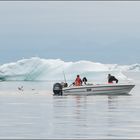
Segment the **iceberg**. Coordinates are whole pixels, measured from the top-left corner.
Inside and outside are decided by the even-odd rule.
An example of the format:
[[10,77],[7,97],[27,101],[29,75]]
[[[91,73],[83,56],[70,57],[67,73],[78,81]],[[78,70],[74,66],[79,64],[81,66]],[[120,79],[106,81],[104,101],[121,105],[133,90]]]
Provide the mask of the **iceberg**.
[[33,58],[26,59],[22,59],[16,62],[9,63],[1,65],[0,68],[0,80],[3,81],[7,81],[11,80],[16,81],[43,81],[62,80],[63,78],[63,71],[65,72],[67,79],[67,80],[71,80],[76,77],[77,74],[80,74],[82,76],[86,76],[91,80],[102,80],[107,78],[107,74],[109,73],[113,74],[119,78],[120,79],[125,80],[128,78],[121,72],[128,71],[140,71],[140,64],[127,65],[109,64],[105,64],[89,61],[81,60],[83,61],[71,62],[64,62],[63,60],[59,59],[44,59],[37,57],[31,57]]

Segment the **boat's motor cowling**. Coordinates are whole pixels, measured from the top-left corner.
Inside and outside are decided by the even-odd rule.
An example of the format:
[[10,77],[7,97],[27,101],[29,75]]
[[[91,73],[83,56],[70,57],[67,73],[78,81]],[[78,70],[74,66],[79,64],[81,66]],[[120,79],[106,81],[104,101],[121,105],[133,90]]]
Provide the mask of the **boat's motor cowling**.
[[54,95],[62,95],[62,84],[58,83],[56,83],[53,85],[53,89]]

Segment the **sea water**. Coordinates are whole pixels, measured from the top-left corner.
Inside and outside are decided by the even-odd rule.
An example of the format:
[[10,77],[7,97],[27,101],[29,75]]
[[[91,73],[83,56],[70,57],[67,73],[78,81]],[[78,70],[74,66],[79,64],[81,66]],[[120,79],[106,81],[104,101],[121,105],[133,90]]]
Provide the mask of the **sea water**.
[[136,85],[132,91],[131,90],[131,95],[107,96],[108,95],[102,96],[53,96],[52,90],[53,82],[39,81],[41,82],[29,81],[10,81],[0,82],[0,138],[39,138],[102,138],[111,139],[115,138],[119,139],[126,138],[140,138],[140,72],[130,72],[125,74],[130,78],[133,79]]

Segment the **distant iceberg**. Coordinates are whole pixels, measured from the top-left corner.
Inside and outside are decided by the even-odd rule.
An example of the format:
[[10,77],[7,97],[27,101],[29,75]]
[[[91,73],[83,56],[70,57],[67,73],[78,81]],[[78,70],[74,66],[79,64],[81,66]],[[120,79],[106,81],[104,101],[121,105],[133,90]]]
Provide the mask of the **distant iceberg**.
[[0,80],[3,81],[11,80],[18,81],[16,80],[27,81],[46,80],[62,80],[63,78],[63,71],[64,71],[67,77],[67,80],[71,80],[74,79],[77,74],[80,74],[82,76],[86,76],[90,79],[97,80],[97,79],[101,80],[106,79],[107,74],[110,73],[111,73],[115,75],[121,79],[127,79],[127,77],[121,73],[124,71],[140,71],[140,64],[127,65],[107,64],[103,64],[95,62],[87,61],[67,62],[65,62],[59,59],[42,59],[37,57],[33,57],[29,59],[23,59],[13,63],[9,63],[1,65],[0,68]]

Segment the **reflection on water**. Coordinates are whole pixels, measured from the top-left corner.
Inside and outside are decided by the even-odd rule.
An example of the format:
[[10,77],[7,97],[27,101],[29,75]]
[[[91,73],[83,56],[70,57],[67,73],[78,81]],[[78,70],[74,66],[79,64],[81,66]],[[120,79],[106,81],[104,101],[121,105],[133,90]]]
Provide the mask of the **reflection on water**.
[[[130,131],[134,131],[133,128],[135,126],[138,127],[140,126],[132,120],[134,119],[129,120],[129,114],[132,118],[135,117],[130,114],[131,109],[131,96],[74,96],[72,97],[54,97],[53,107],[54,113],[53,111],[54,117],[54,123],[55,129],[54,134],[55,132],[55,137],[60,138],[67,138],[71,137],[73,138],[77,137],[84,138],[114,138],[116,137],[121,138],[134,137]],[[140,136],[139,133],[135,133],[136,135]],[[131,127],[132,123],[134,125],[133,127]]]

